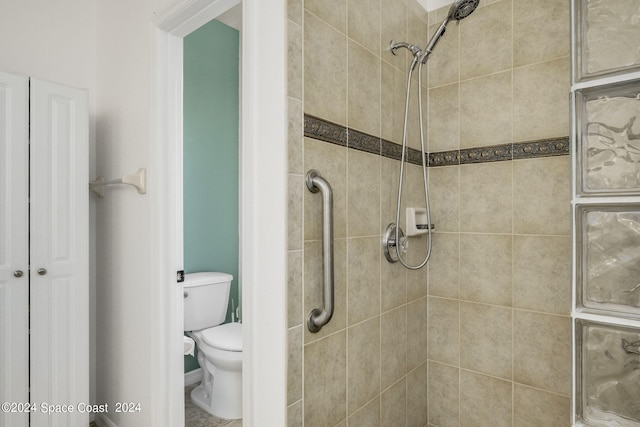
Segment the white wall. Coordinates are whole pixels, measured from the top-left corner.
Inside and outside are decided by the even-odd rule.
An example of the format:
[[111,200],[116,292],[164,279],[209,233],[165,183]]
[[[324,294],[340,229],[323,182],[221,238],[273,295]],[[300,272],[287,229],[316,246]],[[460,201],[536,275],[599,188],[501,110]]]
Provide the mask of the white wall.
[[[130,402],[140,403],[142,411],[129,414],[110,412],[107,417],[119,427],[152,425],[153,412],[162,408],[155,408],[151,400],[152,373],[150,368],[151,336],[153,318],[149,295],[154,291],[149,279],[150,260],[149,253],[150,228],[148,221],[150,209],[150,194],[140,195],[135,191],[125,187],[109,189],[103,200],[98,201],[97,218],[97,283],[97,334],[99,338],[97,361],[97,401],[101,403]],[[98,1],[97,10],[97,93],[98,119],[96,129],[97,173],[111,179],[135,172],[139,167],[149,167],[151,77],[153,1]],[[155,190],[150,184],[149,193]]]
[[[90,101],[91,175],[113,179],[150,165],[155,139],[153,118],[154,74],[154,18],[176,4],[199,3],[174,0],[0,0],[0,69],[88,89]],[[149,170],[148,195],[141,195],[129,188],[110,188],[103,199],[92,198],[92,239],[95,249],[91,271],[95,273],[92,289],[92,375],[92,402],[103,403],[140,402],[142,412],[129,414],[109,412],[109,420],[119,427],[168,425],[176,410],[167,404],[168,372],[153,367],[168,367],[166,355],[158,352],[157,335],[173,325],[162,324],[159,284],[152,282],[158,252],[152,245],[156,231],[149,222],[158,191],[163,171]],[[268,5],[252,0],[254,12],[247,21],[261,30],[253,33],[257,63],[277,63],[276,74],[282,77],[277,85],[265,85],[250,72],[250,81],[261,89],[253,89],[261,102],[247,106],[249,120],[266,135],[277,134],[276,150],[258,146],[247,156],[257,210],[267,214],[252,221],[258,245],[246,249],[251,253],[251,263],[258,266],[248,280],[261,284],[254,295],[255,316],[244,316],[257,332],[252,350],[262,356],[249,367],[255,372],[250,394],[261,394],[260,401],[250,400],[257,420],[284,420],[285,355],[284,320],[286,174],[285,57],[285,7],[280,0]],[[278,171],[277,192],[265,191],[269,156],[277,156]],[[260,43],[260,38],[282,46],[281,53],[274,59]],[[280,223],[274,232],[268,229],[275,199]],[[281,94],[269,105],[274,86]],[[276,19],[260,19],[277,13]],[[266,245],[273,240],[278,250]],[[268,27],[277,21],[277,29]],[[251,135],[256,141],[261,135]]]
[[[76,87],[87,89],[89,94],[90,126],[90,175],[95,173],[95,150],[96,84],[96,30],[95,26],[96,0],[58,0],[54,2],[38,0],[0,0],[0,69],[11,72]],[[90,281],[90,332],[91,354],[90,367],[91,371],[90,388],[91,402],[95,401],[95,299],[95,235],[90,236]],[[95,201],[90,198],[90,229],[93,230],[95,222]]]

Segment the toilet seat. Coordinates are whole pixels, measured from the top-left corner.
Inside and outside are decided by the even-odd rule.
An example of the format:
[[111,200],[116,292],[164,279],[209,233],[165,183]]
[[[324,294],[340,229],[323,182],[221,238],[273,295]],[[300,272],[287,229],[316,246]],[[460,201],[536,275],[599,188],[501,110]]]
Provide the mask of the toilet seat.
[[238,323],[229,323],[206,329],[201,332],[203,341],[208,345],[217,349],[226,351],[241,352],[242,350],[242,324]]

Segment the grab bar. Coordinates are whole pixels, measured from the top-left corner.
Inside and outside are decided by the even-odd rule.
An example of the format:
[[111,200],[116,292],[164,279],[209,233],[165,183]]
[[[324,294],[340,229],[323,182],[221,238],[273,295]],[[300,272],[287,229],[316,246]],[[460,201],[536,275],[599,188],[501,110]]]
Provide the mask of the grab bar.
[[323,197],[323,256],[324,264],[323,268],[324,288],[324,307],[321,309],[315,308],[309,313],[307,324],[309,331],[313,333],[317,332],[332,319],[334,307],[334,286],[333,241],[333,209],[332,190],[330,185],[320,174],[317,170],[311,169],[306,176],[306,184],[308,189],[313,193],[320,191]]

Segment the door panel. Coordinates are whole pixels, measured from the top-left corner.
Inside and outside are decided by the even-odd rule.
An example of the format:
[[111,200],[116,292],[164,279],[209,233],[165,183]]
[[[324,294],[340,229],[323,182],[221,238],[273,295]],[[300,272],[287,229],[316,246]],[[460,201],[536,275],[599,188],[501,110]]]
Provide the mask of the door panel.
[[[26,77],[0,72],[0,342],[2,346],[0,353],[0,402],[25,403],[29,402],[28,389],[29,372],[28,357],[28,182],[28,81]],[[8,412],[0,411],[0,427],[28,426],[28,413],[23,411]],[[13,274],[18,271],[23,271],[22,277],[17,277]],[[23,409],[17,406],[13,409]]]
[[[31,402],[78,406],[77,403],[88,402],[89,379],[88,302],[88,127],[87,96],[85,91],[31,79],[31,135],[31,179],[30,183],[31,199],[30,222],[31,270],[30,275],[31,333],[30,338]],[[39,411],[32,414],[32,426],[88,426],[88,415],[80,412],[47,414]]]

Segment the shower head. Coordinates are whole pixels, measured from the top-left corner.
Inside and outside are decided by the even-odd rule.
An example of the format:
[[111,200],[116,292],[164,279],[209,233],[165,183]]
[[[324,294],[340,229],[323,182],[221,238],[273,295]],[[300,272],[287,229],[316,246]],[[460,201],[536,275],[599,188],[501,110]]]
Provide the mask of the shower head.
[[451,5],[448,15],[429,41],[427,46],[424,50],[420,59],[421,64],[426,63],[436,44],[445,32],[446,26],[450,20],[455,20],[459,21],[467,17],[476,9],[479,4],[479,0],[455,0]]
[[449,10],[448,16],[448,20],[454,19],[459,21],[467,17],[476,9],[479,4],[479,0],[455,0],[452,4]]

